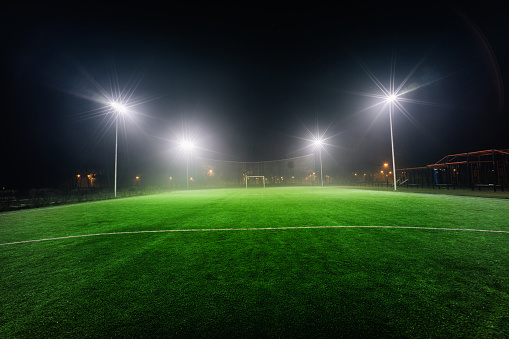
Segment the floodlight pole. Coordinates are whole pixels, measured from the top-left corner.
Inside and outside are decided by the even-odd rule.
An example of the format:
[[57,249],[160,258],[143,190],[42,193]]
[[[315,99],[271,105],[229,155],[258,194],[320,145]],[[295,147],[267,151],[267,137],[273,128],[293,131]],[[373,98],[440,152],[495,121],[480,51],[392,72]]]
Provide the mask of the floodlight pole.
[[396,176],[396,170],[395,159],[394,148],[393,131],[392,112],[392,101],[390,101],[389,104],[390,127],[391,135],[392,158],[393,166],[393,175],[394,187],[394,191],[398,190],[397,189]]
[[117,158],[118,140],[118,113],[117,111],[117,116],[115,120],[116,122],[115,142],[115,159],[114,178],[114,196],[116,199],[117,195]]
[[321,144],[319,147],[319,157],[320,161],[321,177],[321,185],[323,188],[323,170],[322,161],[321,148]]
[[190,150],[186,149],[186,184],[188,190],[189,188],[189,151]]
[[116,199],[117,195],[117,170],[118,164],[117,166],[118,152],[118,120],[121,113],[125,113],[125,107],[121,104],[112,101],[111,105],[116,114],[115,121],[115,163],[114,184],[114,196]]

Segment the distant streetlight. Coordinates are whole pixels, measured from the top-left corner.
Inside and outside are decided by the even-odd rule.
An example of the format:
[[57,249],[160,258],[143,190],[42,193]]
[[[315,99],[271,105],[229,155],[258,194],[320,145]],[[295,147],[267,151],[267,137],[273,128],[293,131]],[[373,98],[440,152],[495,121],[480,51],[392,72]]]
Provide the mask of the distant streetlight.
[[116,127],[115,131],[115,159],[114,180],[114,197],[117,197],[117,161],[118,139],[118,119],[120,115],[123,115],[127,113],[127,111],[126,107],[122,104],[114,101],[110,104],[113,109],[116,113],[115,122]]
[[189,140],[182,140],[180,143],[180,145],[184,151],[186,155],[186,186],[188,190],[189,188],[189,154],[192,150],[194,147],[194,142],[193,142]]

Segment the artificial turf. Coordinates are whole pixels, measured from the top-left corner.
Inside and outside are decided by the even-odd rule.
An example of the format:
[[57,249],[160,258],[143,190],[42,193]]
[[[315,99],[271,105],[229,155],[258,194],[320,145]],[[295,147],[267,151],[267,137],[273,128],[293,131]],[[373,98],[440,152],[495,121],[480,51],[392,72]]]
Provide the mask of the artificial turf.
[[360,228],[313,228],[277,229],[283,227],[323,226],[397,226],[478,229],[509,231],[509,200],[497,199],[308,187],[304,188],[233,189],[180,191],[165,194],[2,213],[0,217],[0,243],[102,233],[165,230],[271,228],[275,229],[149,233],[125,233],[0,245],[0,333],[5,337],[361,337],[509,337],[509,233],[416,229]]

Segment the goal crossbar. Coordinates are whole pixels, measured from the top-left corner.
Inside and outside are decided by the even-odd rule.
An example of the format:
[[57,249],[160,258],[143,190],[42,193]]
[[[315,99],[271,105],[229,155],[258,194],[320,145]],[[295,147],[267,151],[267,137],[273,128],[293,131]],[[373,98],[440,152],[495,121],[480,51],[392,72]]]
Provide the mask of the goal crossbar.
[[246,188],[248,188],[248,179],[251,178],[262,178],[263,186],[265,189],[265,177],[263,176],[246,176]]

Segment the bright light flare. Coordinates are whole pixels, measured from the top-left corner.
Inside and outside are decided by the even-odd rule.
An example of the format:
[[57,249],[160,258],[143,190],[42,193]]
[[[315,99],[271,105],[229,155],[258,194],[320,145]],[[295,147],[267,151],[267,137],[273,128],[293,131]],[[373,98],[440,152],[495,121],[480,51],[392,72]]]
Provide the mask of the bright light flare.
[[393,102],[397,100],[397,96],[393,94],[389,95],[388,95],[386,99],[387,102]]
[[339,134],[332,135],[327,137],[327,133],[332,125],[332,121],[325,130],[321,132],[318,127],[318,123],[317,122],[316,132],[314,133],[304,124],[301,122],[302,126],[304,127],[307,132],[309,136],[307,137],[299,137],[295,136],[295,138],[305,141],[305,145],[301,148],[295,151],[298,152],[308,148],[312,148],[313,153],[317,149],[324,151],[332,157],[332,155],[326,149],[330,147],[340,148],[340,147],[331,143],[332,139],[339,135]]
[[189,140],[184,140],[180,142],[180,146],[185,150],[187,151],[191,151],[195,146],[194,142]]
[[127,108],[121,103],[119,103],[115,101],[114,101],[109,105],[117,112],[123,114],[127,113]]
[[344,91],[342,92],[378,99],[375,103],[357,112],[360,113],[377,107],[381,107],[379,113],[371,122],[365,132],[365,134],[369,131],[384,109],[389,106],[394,112],[399,111],[418,129],[431,140],[434,138],[431,135],[412,115],[404,106],[405,103],[434,106],[439,107],[449,107],[446,105],[427,101],[408,98],[405,95],[437,82],[450,75],[437,78],[431,80],[416,86],[412,84],[408,86],[408,83],[426,59],[426,56],[423,57],[397,86],[396,81],[396,76],[395,67],[396,69],[395,55],[393,54],[390,67],[389,83],[384,83],[378,79],[375,75],[359,58],[355,57],[355,59],[364,72],[378,89],[380,93],[370,93],[350,91]]

